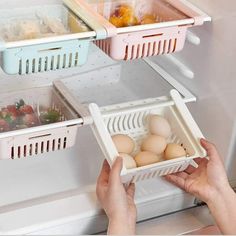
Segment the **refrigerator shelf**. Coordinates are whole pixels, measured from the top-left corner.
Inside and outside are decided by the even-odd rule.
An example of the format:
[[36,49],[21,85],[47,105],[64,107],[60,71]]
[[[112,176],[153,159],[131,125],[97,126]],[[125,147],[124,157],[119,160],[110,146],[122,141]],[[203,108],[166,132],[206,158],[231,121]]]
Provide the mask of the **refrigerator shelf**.
[[89,0],[91,1],[77,0],[64,0],[64,2],[69,3],[73,2],[82,7],[94,15],[98,19],[102,17],[105,22],[104,26],[111,36],[104,40],[99,40],[95,41],[96,45],[112,58],[116,60],[130,60],[158,55],[174,53],[183,49],[186,37],[187,29],[193,26],[202,25],[206,21],[210,21],[211,18],[188,2],[184,0],[153,0],[149,1],[141,0],[137,0],[133,1],[129,0],[99,1]]
[[[32,156],[58,150],[63,150],[72,147],[75,142],[78,128],[83,125],[84,121],[81,117],[84,115],[82,106],[77,102],[73,105],[73,98],[69,93],[66,87],[60,81],[56,81],[53,86],[47,86],[5,93],[1,93],[0,112],[0,159],[11,159],[22,158]],[[18,106],[20,100],[24,101],[22,106]],[[76,112],[81,109],[81,113]]]
[[50,71],[67,68],[76,67],[85,64],[87,60],[90,42],[95,39],[106,38],[106,33],[105,29],[92,19],[86,18],[86,14],[79,9],[75,13],[62,4],[53,4],[31,7],[26,7],[21,8],[0,10],[1,19],[0,34],[0,48],[2,60],[1,66],[6,74],[28,74],[40,72]]
[[135,151],[131,154],[134,156],[140,151],[140,147],[142,140],[150,134],[147,125],[147,119],[149,115],[154,114],[160,115],[166,118],[170,123],[172,130],[172,135],[167,140],[168,143],[175,143],[183,146],[186,150],[188,156],[182,157],[175,159],[161,162],[147,166],[130,169],[123,168],[121,175],[123,183],[137,182],[186,170],[185,169],[190,165],[197,167],[194,159],[198,157],[206,158],[206,153],[200,144],[200,140],[203,136],[200,130],[180,95],[175,89],[170,92],[171,100],[160,98],[139,101],[134,104],[132,102],[126,105],[124,104],[100,108],[95,104],[90,104],[89,108],[94,121],[93,125],[92,125],[94,133],[103,152],[110,165],[112,165],[119,154],[111,138],[114,134],[122,134],[130,136],[136,143]]

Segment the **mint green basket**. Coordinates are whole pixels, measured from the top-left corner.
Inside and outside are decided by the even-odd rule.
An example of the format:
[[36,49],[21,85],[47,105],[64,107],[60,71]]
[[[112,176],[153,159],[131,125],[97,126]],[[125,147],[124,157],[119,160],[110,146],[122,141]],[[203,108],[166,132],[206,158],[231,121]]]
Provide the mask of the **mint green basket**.
[[[74,16],[81,20],[87,25],[89,30],[85,32],[73,33],[69,33],[61,35],[53,35],[53,36],[27,40],[12,41],[8,41],[5,39],[0,40],[1,66],[4,72],[8,74],[18,74],[22,75],[55,70],[80,66],[86,63],[87,58],[91,41],[98,39],[104,39],[107,35],[106,30],[96,21],[78,6],[78,8],[73,9]],[[15,20],[22,19],[27,16],[27,19],[36,19],[38,14],[42,14],[47,17],[54,17],[61,20],[61,21],[66,28],[68,24],[68,13],[71,12],[66,6],[61,4],[62,5],[53,5],[30,7],[16,9],[0,10],[1,19],[0,20],[0,26],[14,18]]]
[[37,45],[8,49],[2,52],[2,69],[8,74],[28,74],[47,71],[51,71],[61,69],[74,67],[82,65],[86,63],[90,42],[90,40],[71,40],[67,41]]

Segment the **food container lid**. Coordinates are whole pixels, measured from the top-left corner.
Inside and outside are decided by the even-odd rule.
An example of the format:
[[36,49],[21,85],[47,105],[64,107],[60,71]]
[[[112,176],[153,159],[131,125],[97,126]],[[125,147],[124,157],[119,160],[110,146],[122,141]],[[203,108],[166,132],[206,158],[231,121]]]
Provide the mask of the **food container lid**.
[[75,39],[88,40],[105,37],[105,29],[98,24],[94,24],[94,20],[86,18],[85,15],[80,8],[76,9],[76,14],[72,11],[64,4],[55,4],[51,5],[47,5],[10,9],[6,9],[0,10],[1,19],[0,20],[0,52],[6,49],[34,45],[71,40]]

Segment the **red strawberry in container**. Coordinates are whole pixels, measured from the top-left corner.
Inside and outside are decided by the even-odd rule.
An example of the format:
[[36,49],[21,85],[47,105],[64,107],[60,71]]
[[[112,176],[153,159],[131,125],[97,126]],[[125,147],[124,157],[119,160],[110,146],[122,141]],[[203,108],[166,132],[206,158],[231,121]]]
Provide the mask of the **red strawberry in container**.
[[20,116],[20,112],[16,107],[15,105],[8,105],[7,108],[8,111],[12,116],[16,117]]
[[39,121],[38,117],[34,113],[32,114],[27,114],[24,116],[22,120],[23,124],[27,126],[27,127],[31,127],[38,126],[40,124]]
[[23,114],[33,114],[34,112],[33,108],[31,107],[33,106],[28,105],[24,105],[20,107],[19,111]]
[[10,130],[10,126],[4,119],[0,118],[0,134],[2,132],[6,132]]
[[7,108],[3,108],[1,112],[2,114],[2,118],[8,122],[10,123],[15,121],[17,118],[17,112],[12,110],[10,110]]

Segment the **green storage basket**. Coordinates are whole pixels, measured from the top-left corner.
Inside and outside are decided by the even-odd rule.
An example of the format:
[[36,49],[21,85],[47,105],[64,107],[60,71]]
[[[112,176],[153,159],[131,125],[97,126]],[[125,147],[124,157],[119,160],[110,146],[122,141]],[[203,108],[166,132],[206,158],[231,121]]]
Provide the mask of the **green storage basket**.
[[[32,19],[37,19],[38,15],[42,14],[47,17],[54,17],[60,20],[65,27],[68,27],[68,22],[69,14],[71,14],[79,20],[84,22],[88,28],[88,31],[84,32],[71,32],[61,35],[49,35],[48,37],[44,37],[33,39],[8,41],[3,37],[0,41],[1,61],[1,66],[4,72],[8,74],[20,74],[22,75],[55,70],[80,66],[86,63],[88,55],[90,43],[93,40],[106,38],[107,34],[105,29],[98,22],[93,20],[84,10],[79,7],[72,9],[74,11],[69,10],[66,6],[61,4],[62,5],[53,5],[30,7],[16,9],[2,10],[0,12],[1,17],[0,22],[2,24],[13,20]],[[2,31],[4,35],[4,30],[2,30]]]

